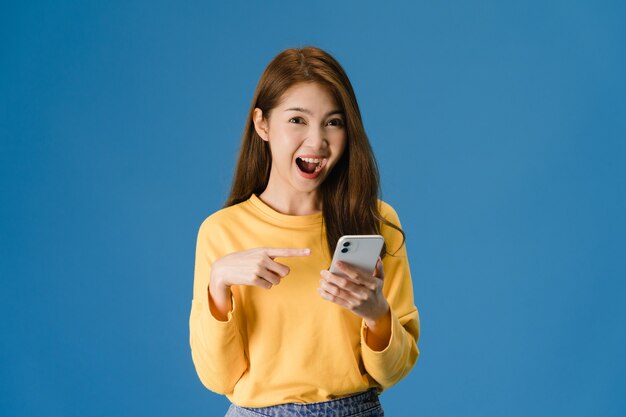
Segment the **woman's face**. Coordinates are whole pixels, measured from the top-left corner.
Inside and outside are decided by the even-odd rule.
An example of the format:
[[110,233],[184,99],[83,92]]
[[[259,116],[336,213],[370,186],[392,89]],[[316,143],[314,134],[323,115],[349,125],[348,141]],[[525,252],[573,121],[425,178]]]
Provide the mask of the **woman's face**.
[[305,192],[314,192],[329,174],[343,153],[346,143],[345,117],[342,110],[328,90],[317,83],[301,83],[293,86],[284,93],[278,105],[272,109],[268,118],[263,119],[262,111],[257,108],[254,112],[255,127],[261,138],[269,143],[272,157],[272,163],[268,185],[268,189],[276,187],[286,191]]

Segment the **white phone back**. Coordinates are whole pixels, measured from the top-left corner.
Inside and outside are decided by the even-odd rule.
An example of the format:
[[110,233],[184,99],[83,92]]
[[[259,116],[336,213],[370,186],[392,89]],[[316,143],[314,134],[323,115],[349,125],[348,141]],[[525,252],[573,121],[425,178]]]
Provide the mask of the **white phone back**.
[[340,238],[337,244],[331,265],[330,272],[337,274],[341,274],[340,270],[335,265],[336,261],[341,261],[369,272],[373,272],[384,242],[384,238],[379,235],[345,235]]

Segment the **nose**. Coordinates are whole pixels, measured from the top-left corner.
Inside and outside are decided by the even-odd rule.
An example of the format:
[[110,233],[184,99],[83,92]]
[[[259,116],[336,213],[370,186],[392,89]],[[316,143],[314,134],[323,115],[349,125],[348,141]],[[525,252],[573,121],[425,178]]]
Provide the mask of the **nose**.
[[315,149],[320,149],[324,148],[327,144],[326,132],[323,127],[318,127],[312,126],[309,133],[307,141],[310,146]]

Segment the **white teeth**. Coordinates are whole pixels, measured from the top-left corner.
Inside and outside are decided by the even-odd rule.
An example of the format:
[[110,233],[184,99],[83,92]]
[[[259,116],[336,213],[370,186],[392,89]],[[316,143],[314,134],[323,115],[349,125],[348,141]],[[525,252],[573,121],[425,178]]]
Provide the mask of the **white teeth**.
[[322,161],[322,159],[310,158],[299,158],[308,163],[315,163],[320,164]]
[[316,164],[316,166],[314,172],[317,172],[321,170],[324,162],[324,158],[311,158],[299,157],[297,158],[307,163],[312,163]]

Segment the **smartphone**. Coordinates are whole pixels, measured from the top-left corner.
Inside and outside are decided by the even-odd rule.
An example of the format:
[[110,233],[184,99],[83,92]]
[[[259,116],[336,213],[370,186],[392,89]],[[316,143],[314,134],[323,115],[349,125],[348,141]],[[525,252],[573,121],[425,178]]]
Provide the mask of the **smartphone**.
[[384,238],[380,235],[344,235],[338,241],[331,264],[330,273],[342,274],[340,270],[336,267],[336,262],[341,261],[366,271],[373,273],[384,243]]

